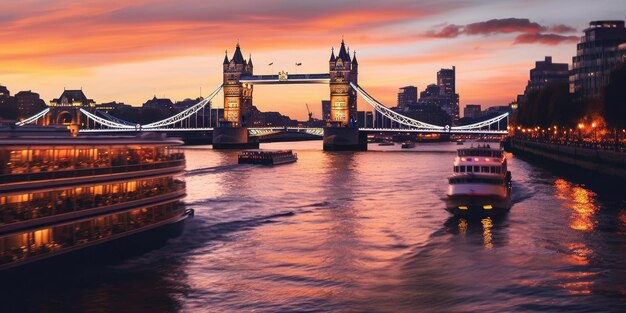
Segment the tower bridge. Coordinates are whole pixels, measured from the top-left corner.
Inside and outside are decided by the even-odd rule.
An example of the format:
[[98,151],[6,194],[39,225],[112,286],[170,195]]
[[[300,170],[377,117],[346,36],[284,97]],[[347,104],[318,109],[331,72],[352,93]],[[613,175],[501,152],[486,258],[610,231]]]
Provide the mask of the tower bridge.
[[[81,127],[81,132],[94,133],[127,133],[147,131],[156,132],[212,132],[213,149],[243,148],[258,147],[258,136],[277,131],[295,131],[324,137],[324,150],[367,150],[367,132],[398,132],[505,135],[508,131],[500,123],[505,120],[508,126],[508,113],[475,124],[459,126],[435,125],[423,122],[403,115],[388,108],[366,92],[358,83],[358,62],[355,53],[351,56],[342,39],[338,53],[331,49],[328,73],[302,74],[292,74],[282,71],[277,74],[263,75],[255,75],[251,55],[246,61],[238,43],[231,59],[226,51],[223,63],[223,83],[219,86],[207,97],[184,111],[159,121],[143,125],[126,121],[95,109],[93,100],[85,98],[81,91],[68,91],[43,111],[27,119],[16,123],[19,126],[35,123],[43,125],[63,124],[74,128]],[[292,127],[254,128],[254,117],[252,113],[254,85],[266,85],[269,84],[329,84],[331,113],[325,128],[302,128]],[[402,128],[357,128],[357,96],[359,96],[376,111],[385,117],[397,123]],[[211,123],[211,101],[223,89],[224,111],[216,126]],[[209,123],[206,122],[207,108],[209,108]]]

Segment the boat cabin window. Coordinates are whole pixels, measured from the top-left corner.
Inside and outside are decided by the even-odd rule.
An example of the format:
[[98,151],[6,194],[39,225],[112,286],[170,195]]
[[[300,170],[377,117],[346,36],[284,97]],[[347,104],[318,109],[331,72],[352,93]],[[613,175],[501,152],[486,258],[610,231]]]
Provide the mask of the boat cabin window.
[[460,172],[463,173],[465,172],[465,166],[460,166]]
[[458,177],[450,178],[449,181],[450,184],[460,184],[473,183],[486,184],[501,185],[505,182],[502,179],[477,177],[466,176],[464,177]]
[[481,168],[481,172],[484,173],[489,173],[489,167],[487,166],[482,166]]
[[148,145],[144,146],[136,145],[124,145],[100,146],[78,145],[63,147],[42,147],[35,146],[29,149],[0,149],[0,175],[48,172],[94,168],[102,168],[133,165],[165,162],[184,159],[184,154],[177,149],[167,148],[163,146]]
[[497,174],[501,173],[501,168],[497,166],[492,166],[490,170],[491,173],[499,173]]
[[473,168],[473,172],[480,172],[480,166],[474,166]]

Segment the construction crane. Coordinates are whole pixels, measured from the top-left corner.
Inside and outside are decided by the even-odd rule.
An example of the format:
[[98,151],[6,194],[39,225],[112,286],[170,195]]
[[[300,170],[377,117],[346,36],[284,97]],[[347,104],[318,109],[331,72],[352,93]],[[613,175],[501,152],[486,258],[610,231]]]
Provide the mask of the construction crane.
[[311,122],[313,120],[312,115],[313,114],[310,110],[308,106],[308,103],[305,103],[308,113],[308,121]]

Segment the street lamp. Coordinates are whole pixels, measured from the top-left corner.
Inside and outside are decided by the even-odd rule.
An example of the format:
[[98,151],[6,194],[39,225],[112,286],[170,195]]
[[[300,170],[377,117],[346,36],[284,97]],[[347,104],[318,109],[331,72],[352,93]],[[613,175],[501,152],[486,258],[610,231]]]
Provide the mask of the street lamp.
[[597,126],[595,122],[593,122],[591,126],[592,126],[593,130],[593,141],[595,145],[596,143],[596,126]]
[[584,124],[583,123],[579,123],[578,126],[579,144],[582,140],[582,129],[584,128]]

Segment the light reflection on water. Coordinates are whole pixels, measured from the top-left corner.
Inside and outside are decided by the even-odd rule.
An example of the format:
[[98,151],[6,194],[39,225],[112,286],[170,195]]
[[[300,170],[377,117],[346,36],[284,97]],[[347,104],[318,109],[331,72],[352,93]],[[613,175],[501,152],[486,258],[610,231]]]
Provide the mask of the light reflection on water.
[[[442,312],[471,311],[612,311],[624,305],[626,217],[623,196],[594,191],[509,155],[514,184],[514,206],[508,215],[500,218],[468,219],[451,217],[443,208],[443,197],[457,146],[453,144],[419,144],[412,152],[400,151],[399,147],[369,147],[386,151],[327,153],[321,151],[321,142],[263,144],[263,148],[294,148],[300,157],[297,163],[274,167],[236,166],[236,152],[221,152],[195,147],[186,148],[188,206],[196,210],[195,217],[187,221],[185,233],[160,249],[102,270],[105,274],[90,285],[30,300],[41,307],[60,299],[79,299],[63,305],[70,311],[96,296],[106,300],[97,302],[103,310],[121,308],[125,302],[137,312],[170,311],[198,312],[213,311],[438,311]],[[155,294],[147,295],[136,287],[143,282],[155,287]],[[133,294],[143,301],[141,306],[133,302]]]
[[557,191],[557,198],[564,200],[569,200],[562,205],[567,209],[570,209],[572,212],[570,220],[570,227],[573,229],[583,231],[592,231],[596,222],[594,216],[599,208],[595,201],[596,194],[594,192],[577,185],[575,185],[561,178],[555,180],[554,184]]

